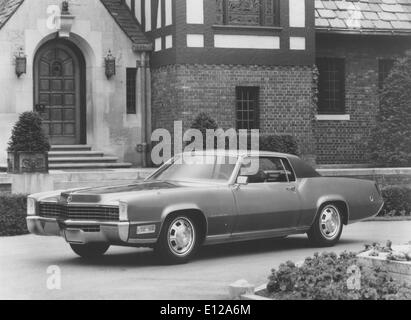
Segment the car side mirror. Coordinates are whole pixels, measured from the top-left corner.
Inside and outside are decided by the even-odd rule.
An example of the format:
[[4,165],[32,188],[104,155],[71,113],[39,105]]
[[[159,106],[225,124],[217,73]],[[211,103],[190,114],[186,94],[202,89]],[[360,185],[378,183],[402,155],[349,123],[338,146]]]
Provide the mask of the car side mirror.
[[237,184],[240,185],[247,185],[249,181],[249,177],[245,176],[239,176],[237,179]]

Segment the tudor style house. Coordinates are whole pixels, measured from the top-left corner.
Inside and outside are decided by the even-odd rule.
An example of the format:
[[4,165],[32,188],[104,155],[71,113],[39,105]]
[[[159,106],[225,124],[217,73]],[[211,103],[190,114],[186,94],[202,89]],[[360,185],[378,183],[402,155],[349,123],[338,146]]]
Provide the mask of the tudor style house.
[[[173,129],[173,122],[180,119],[187,129],[198,113],[205,112],[214,117],[222,128],[260,129],[263,134],[292,134],[297,138],[303,155],[321,164],[343,163],[352,164],[366,162],[365,144],[379,108],[378,93],[395,60],[411,49],[411,0],[69,0],[0,0],[0,163],[5,162],[7,141],[12,126],[21,111],[38,110],[43,116],[45,129],[54,147],[50,156],[52,168],[141,166],[147,163],[146,145],[150,144],[151,132],[157,128]],[[317,96],[316,89],[317,70],[319,74]]]

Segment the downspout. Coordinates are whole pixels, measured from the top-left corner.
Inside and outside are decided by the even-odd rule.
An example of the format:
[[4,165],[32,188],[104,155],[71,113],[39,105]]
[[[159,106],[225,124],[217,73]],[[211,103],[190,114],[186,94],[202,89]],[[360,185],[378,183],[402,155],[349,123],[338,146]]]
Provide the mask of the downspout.
[[137,77],[136,86],[138,101],[138,106],[141,111],[141,146],[137,148],[139,153],[140,151],[142,155],[142,163],[143,167],[148,167],[151,163],[151,138],[152,128],[151,119],[152,115],[151,106],[151,73],[150,69],[149,56],[148,52],[141,52],[140,59],[141,60],[137,60]]
[[142,52],[140,56],[140,60],[137,60],[137,82],[136,80],[138,103],[139,108],[141,111],[141,145],[137,147],[137,151],[141,153],[142,157],[142,163],[143,167],[147,167],[147,153],[146,148],[147,150],[146,127],[146,83],[145,76],[146,78],[145,65],[145,52]]
[[145,59],[144,58],[145,64],[145,114],[145,149],[144,147],[145,153],[145,165],[146,167],[152,163],[151,158],[151,146],[152,124],[152,100],[151,79],[150,58],[149,54],[146,52],[144,53]]

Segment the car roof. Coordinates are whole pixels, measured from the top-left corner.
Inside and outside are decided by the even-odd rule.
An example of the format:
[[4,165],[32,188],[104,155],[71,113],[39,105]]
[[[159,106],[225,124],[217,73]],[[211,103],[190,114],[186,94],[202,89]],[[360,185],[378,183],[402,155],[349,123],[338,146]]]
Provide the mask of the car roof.
[[218,150],[195,151],[182,153],[181,155],[213,156],[217,156],[242,157],[252,156],[257,157],[275,157],[284,158],[288,159],[294,169],[295,173],[298,178],[307,178],[320,177],[321,175],[311,166],[306,163],[300,158],[294,155],[283,153],[279,153],[266,151],[250,150],[230,150],[216,149]]
[[280,157],[287,158],[294,157],[292,158],[297,158],[299,157],[289,154],[281,153],[265,151],[253,150],[228,150],[219,149],[215,150],[195,151],[189,152],[185,152],[181,154],[187,155],[204,156],[208,155],[213,156],[215,155],[220,156],[245,157],[246,156],[257,156]]

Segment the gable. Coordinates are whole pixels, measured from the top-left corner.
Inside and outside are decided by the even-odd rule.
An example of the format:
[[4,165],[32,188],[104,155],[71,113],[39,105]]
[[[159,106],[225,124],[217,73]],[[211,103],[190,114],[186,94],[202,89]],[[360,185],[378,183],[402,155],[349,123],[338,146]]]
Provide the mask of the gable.
[[[124,0],[100,0],[117,24],[132,42],[135,50],[139,50],[148,51],[152,50],[152,44],[146,37],[141,29],[140,25],[126,4]],[[4,26],[17,10],[24,0],[0,0],[0,29]]]

